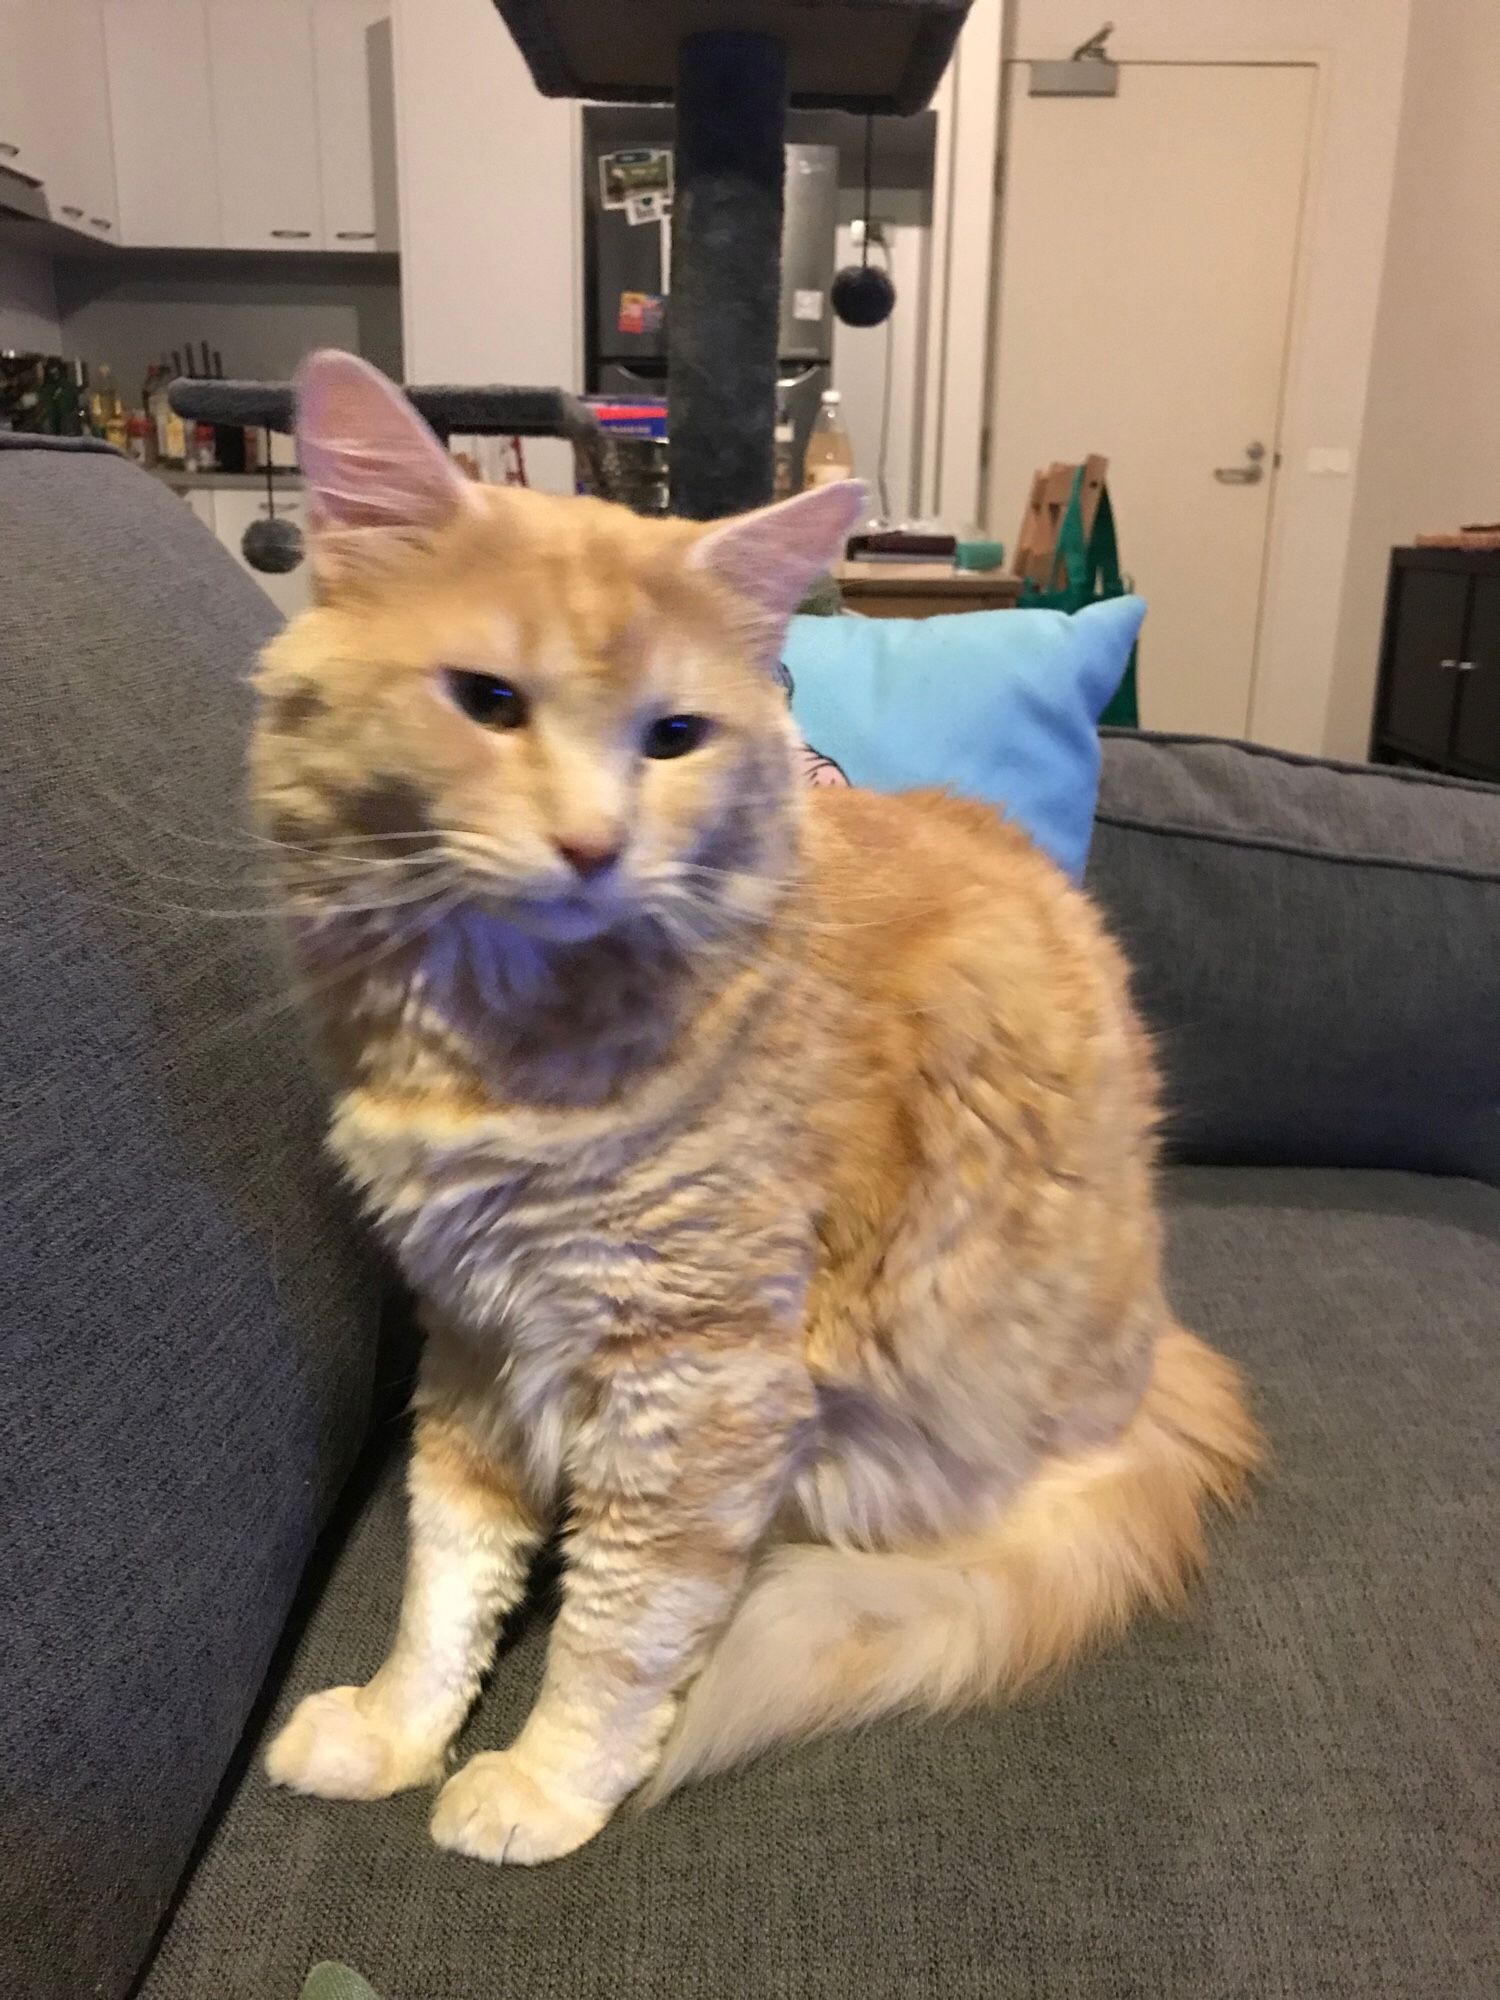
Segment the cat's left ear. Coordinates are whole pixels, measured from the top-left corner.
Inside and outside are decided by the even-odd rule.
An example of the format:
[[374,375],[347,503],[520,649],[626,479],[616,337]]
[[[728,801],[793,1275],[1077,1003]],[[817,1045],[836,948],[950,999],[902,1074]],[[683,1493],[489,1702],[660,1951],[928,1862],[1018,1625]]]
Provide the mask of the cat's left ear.
[[297,457],[307,486],[314,563],[325,581],[350,563],[377,558],[381,547],[429,535],[474,503],[468,484],[455,462],[398,388],[366,361],[338,350],[321,350],[305,360],[295,380]]
[[708,571],[780,631],[812,585],[841,559],[848,536],[865,511],[868,491],[862,482],[851,480],[823,485],[766,508],[714,525],[695,543],[690,560],[694,567]]

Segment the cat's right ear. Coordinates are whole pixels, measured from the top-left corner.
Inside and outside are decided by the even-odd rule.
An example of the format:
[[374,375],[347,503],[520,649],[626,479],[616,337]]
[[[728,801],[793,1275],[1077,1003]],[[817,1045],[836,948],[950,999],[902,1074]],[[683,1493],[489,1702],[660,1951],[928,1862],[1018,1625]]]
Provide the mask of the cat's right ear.
[[431,535],[474,503],[469,485],[453,460],[399,390],[373,366],[352,354],[330,349],[316,352],[302,364],[295,381],[297,455],[307,488],[312,563],[317,581],[326,588]]

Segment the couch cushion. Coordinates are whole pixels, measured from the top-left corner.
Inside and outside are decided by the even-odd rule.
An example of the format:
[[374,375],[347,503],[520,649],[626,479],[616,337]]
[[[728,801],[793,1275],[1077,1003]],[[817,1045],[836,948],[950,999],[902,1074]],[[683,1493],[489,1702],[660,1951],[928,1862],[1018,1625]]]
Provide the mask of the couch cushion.
[[[1477,2000],[1500,1989],[1495,1550],[1500,1524],[1495,1300],[1500,1294],[1500,1194],[1476,1184],[1368,1174],[1186,1169],[1171,1179],[1171,1266],[1179,1310],[1252,1370],[1277,1465],[1252,1511],[1218,1534],[1215,1565],[1182,1622],[1151,1621],[1048,1691],[1007,1710],[942,1723],[894,1724],[782,1755],[685,1792],[647,1815],[623,1814],[591,1847],[548,1869],[500,1871],[432,1848],[425,1793],[373,1805],[335,1805],[274,1793],[252,1764],[219,1821],[144,1988],[144,2000],[289,2000],[316,1958],[342,1957],[400,2000],[664,2000],[772,1995],[864,2000],[929,1993],[945,2000],[1261,2000]],[[307,1689],[368,1675],[379,1661],[398,1598],[401,1535],[395,1466],[362,1510],[312,1615],[266,1729]],[[542,1636],[535,1628],[501,1664],[464,1741],[465,1752],[507,1742],[536,1688]]]
[[249,664],[278,621],[272,607],[178,499],[116,454],[13,438],[0,455],[0,888],[4,1306],[0,1364],[0,1992],[33,2000],[121,1994],[147,1950],[258,1690],[308,1553],[365,1431],[374,1359],[375,1283],[320,1157],[321,1100],[264,924],[247,914],[266,899],[240,810]]
[[1218,1161],[1396,1167],[1473,1175],[1500,1186],[1500,789],[1391,769],[1333,764],[1212,740],[1108,733],[1088,881],[1135,964],[1139,1002],[1160,1039],[1167,1083],[1168,1139],[1181,1156]]

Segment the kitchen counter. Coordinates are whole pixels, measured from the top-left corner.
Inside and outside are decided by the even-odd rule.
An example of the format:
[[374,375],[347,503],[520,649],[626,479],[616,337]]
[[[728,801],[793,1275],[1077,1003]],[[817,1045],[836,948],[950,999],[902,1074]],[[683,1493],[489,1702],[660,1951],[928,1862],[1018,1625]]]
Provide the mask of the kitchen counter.
[[[265,470],[252,473],[210,472],[190,472],[169,468],[146,468],[165,485],[177,492],[211,491],[264,490],[266,483]],[[290,468],[275,467],[272,471],[274,486],[287,490],[299,490],[303,484],[300,472]]]

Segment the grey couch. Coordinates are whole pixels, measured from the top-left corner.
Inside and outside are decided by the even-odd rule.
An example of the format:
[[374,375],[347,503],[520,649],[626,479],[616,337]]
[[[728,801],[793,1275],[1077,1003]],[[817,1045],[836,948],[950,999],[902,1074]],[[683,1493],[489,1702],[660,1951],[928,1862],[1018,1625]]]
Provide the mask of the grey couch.
[[[1500,1993],[1496,1564],[1500,1537],[1500,794],[1198,741],[1110,740],[1090,883],[1134,956],[1168,1076],[1170,1274],[1179,1311],[1249,1369],[1276,1460],[1253,1510],[1217,1535],[1214,1568],[1181,1622],[1149,1621],[1061,1683],[1005,1711],[872,1732],[774,1758],[617,1822],[580,1855],[540,1872],[491,1870],[430,1846],[425,1796],[343,1807],[271,1792],[257,1748],[300,1692],[375,1667],[397,1603],[404,1317],[319,1156],[320,1107],[240,811],[246,668],[275,614],[175,498],[113,455],[32,444],[0,449],[0,1041],[4,1062],[4,1334],[0,1349],[0,1993],[8,2000],[292,2000],[315,1958],[348,1958],[391,2000],[734,2000],[734,1996],[1027,1996],[1027,2000],[1461,2000]],[[503,1657],[464,1741],[467,1749],[504,1744],[535,1688],[543,1638],[534,1618]]]

